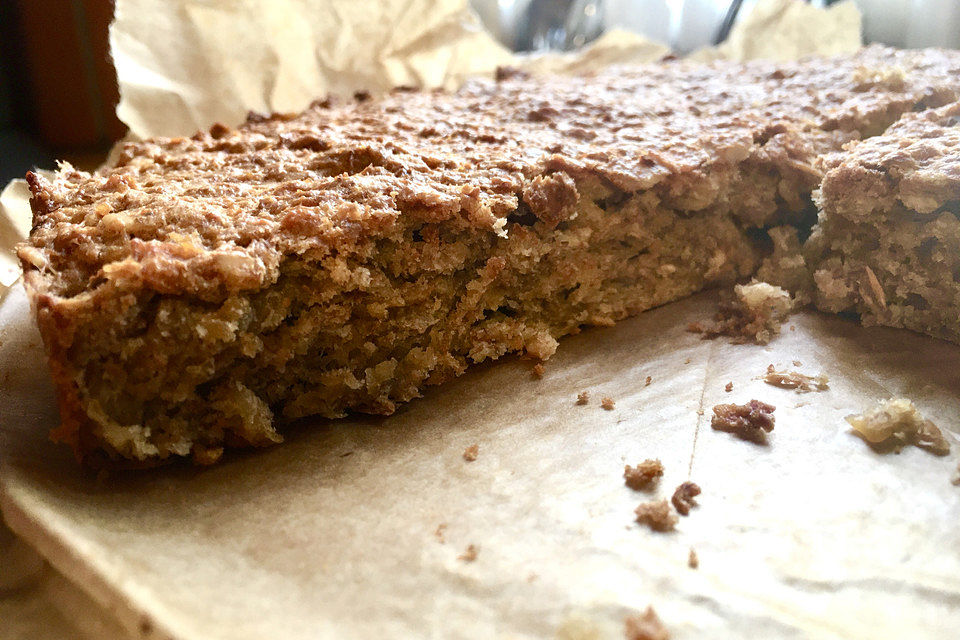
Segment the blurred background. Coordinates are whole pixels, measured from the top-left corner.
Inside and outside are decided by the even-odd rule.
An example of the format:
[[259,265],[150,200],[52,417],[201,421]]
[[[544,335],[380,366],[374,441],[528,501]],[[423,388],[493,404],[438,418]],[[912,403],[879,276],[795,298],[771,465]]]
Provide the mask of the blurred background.
[[[118,96],[114,71],[109,58],[108,29],[113,10],[113,0],[0,0],[0,185],[35,166],[52,167],[55,158],[64,158],[85,169],[98,165],[113,142],[123,136],[125,129],[113,113]],[[568,50],[583,46],[614,27],[628,29],[669,45],[680,54],[721,42],[737,19],[749,13],[758,0],[469,0],[489,31],[514,51]],[[864,14],[864,40],[907,47],[940,46],[960,48],[960,0],[853,0]],[[829,0],[810,0],[821,7],[833,3]]]

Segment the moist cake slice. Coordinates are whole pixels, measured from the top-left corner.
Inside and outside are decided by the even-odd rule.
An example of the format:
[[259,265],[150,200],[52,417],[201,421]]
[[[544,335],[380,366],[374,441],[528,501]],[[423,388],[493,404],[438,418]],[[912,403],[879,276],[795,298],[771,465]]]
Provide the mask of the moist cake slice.
[[829,312],[858,312],[864,324],[902,327],[960,343],[960,153],[960,102],[939,109],[907,114],[881,136],[855,144],[845,153],[825,157],[826,172],[818,200],[822,208],[819,226],[806,245],[809,262],[813,265],[817,307]]
[[517,352],[545,360],[555,351],[558,338],[587,325],[604,325],[718,283],[744,278],[756,270],[764,228],[801,223],[820,178],[816,157],[887,125],[904,112],[960,98],[960,56],[942,51],[900,52],[872,47],[855,56],[797,62],[696,65],[676,62],[609,71],[587,78],[530,79],[516,74],[499,82],[472,82],[455,94],[398,90],[376,101],[362,95],[352,102],[319,101],[300,114],[253,115],[238,129],[217,125],[190,138],[157,139],[125,145],[112,165],[90,174],[63,165],[52,181],[30,174],[34,230],[18,252],[58,393],[62,423],[54,433],[87,463],[147,465],[179,456],[214,463],[225,447],[279,442],[278,423],[314,415],[337,418],[352,410],[387,415],[426,387],[459,375],[471,364]]

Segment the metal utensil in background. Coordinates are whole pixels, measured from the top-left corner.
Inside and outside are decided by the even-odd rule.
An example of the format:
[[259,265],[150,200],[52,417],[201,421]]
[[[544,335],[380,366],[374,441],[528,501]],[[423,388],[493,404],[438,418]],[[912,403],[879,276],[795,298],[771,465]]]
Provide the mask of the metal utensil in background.
[[515,51],[525,52],[551,50],[566,51],[581,47],[600,36],[604,30],[604,0],[471,0],[471,4],[478,13],[486,26],[501,42]]

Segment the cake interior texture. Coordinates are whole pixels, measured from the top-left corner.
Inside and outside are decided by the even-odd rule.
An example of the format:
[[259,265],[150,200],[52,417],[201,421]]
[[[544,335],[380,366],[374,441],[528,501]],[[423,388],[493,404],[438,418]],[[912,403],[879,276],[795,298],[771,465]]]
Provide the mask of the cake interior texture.
[[841,152],[846,143],[882,132],[905,113],[935,108],[960,98],[960,55],[942,51],[902,52],[871,46],[855,56],[797,62],[697,65],[675,62],[609,71],[578,80],[505,74],[496,82],[473,82],[454,94],[400,89],[383,98],[317,102],[301,114],[255,115],[236,130],[219,125],[191,137],[127,143],[112,164],[90,175],[63,165],[52,181],[30,174],[35,228],[19,251],[27,287],[49,357],[63,422],[54,434],[88,463],[145,465],[180,457],[210,464],[229,446],[262,446],[281,440],[278,424],[306,416],[341,417],[351,410],[387,415],[429,386],[461,374],[471,364],[518,352],[544,361],[557,349],[557,339],[589,325],[605,325],[719,283],[731,283],[754,274],[763,259],[800,244],[791,230],[810,222],[824,154]]

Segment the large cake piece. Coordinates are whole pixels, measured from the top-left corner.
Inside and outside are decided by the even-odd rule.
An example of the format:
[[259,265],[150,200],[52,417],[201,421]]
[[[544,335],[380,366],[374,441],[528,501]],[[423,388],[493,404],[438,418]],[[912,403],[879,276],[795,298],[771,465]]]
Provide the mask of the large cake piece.
[[297,115],[252,116],[236,130],[219,124],[190,138],[157,139],[124,145],[112,164],[90,175],[63,165],[52,181],[30,174],[34,226],[19,255],[58,393],[62,423],[54,433],[89,464],[147,465],[186,455],[203,464],[216,461],[225,447],[279,442],[278,424],[307,416],[338,417],[352,410],[387,415],[425,388],[461,374],[471,364],[513,353],[549,359],[560,337],[589,325],[605,325],[712,285],[750,276],[767,246],[766,227],[803,224],[813,216],[809,193],[821,182],[817,159],[850,141],[882,132],[905,112],[939,106],[960,98],[960,54],[940,51],[903,52],[872,46],[853,56],[796,62],[694,65],[676,61],[605,72],[591,77],[534,79],[505,71],[497,82],[472,82],[454,94],[399,89],[382,98],[319,102]]

